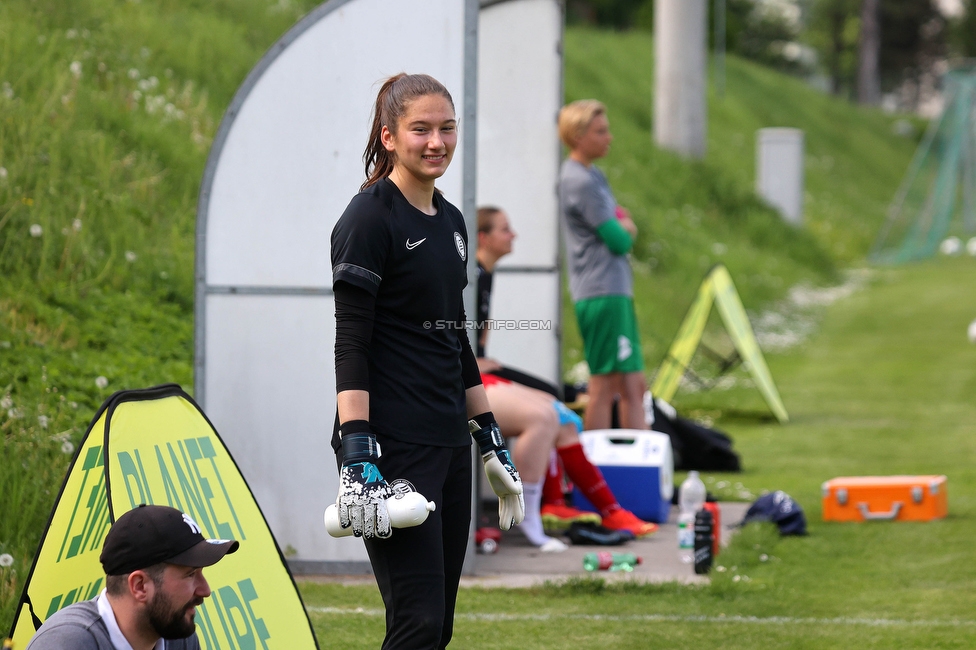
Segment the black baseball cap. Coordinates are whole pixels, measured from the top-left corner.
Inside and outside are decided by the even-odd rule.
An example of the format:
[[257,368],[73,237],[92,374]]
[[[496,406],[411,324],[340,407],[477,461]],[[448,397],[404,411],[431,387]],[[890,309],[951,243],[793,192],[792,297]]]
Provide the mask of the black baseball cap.
[[106,575],[123,575],[163,562],[193,567],[204,567],[213,565],[225,555],[237,551],[240,543],[234,540],[217,540],[204,538],[199,527],[191,517],[172,507],[142,504],[119,517],[106,535],[100,559]]

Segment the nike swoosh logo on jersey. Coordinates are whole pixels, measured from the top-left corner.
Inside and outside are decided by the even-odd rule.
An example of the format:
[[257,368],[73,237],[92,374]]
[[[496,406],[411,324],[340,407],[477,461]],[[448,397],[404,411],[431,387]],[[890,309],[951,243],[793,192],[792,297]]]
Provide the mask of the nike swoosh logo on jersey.
[[427,240],[425,238],[415,242],[410,242],[409,237],[406,242],[406,246],[407,250],[412,250]]

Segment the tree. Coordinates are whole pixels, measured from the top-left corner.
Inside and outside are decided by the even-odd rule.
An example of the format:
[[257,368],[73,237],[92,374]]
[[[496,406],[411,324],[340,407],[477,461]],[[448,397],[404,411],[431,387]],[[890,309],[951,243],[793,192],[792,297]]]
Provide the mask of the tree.
[[882,89],[888,91],[904,89],[903,103],[914,108],[920,100],[920,90],[926,77],[932,79],[938,75],[937,67],[947,56],[947,32],[945,20],[932,0],[884,0],[881,10],[881,38],[880,66]]
[[[877,76],[866,74],[865,83],[872,83],[871,76],[877,81],[877,86],[865,88],[870,98],[875,87],[882,92],[889,92],[903,87],[907,82],[917,90],[923,78],[934,75],[938,63],[946,54],[946,24],[933,0],[813,0],[809,28],[803,38],[820,53],[821,63],[830,78],[829,88],[833,94],[849,95],[859,76],[860,63],[868,67],[871,53],[877,46]],[[863,16],[867,9],[869,17],[876,15],[880,34],[865,33]],[[918,99],[917,93],[908,99],[908,105],[915,104]],[[877,14],[866,4],[877,2]]]
[[853,78],[855,62],[855,50],[860,29],[860,21],[858,13],[860,6],[860,0],[815,0],[812,5],[810,23],[805,38],[818,52],[829,79],[829,91],[835,95],[847,94]]
[[976,0],[966,0],[963,15],[951,24],[951,41],[953,52],[957,57],[971,58],[976,57]]
[[[638,12],[647,13],[653,13],[653,0],[568,0],[567,5],[567,18],[570,23],[585,23],[613,27],[619,29],[626,29],[634,26],[638,16]],[[650,22],[646,28],[650,28],[654,23]],[[646,17],[641,22],[646,22]]]
[[726,41],[728,51],[784,71],[796,73],[804,71],[797,40],[802,26],[800,19],[801,10],[798,1],[781,0],[777,2],[758,0],[726,0]]
[[858,71],[857,88],[858,102],[862,104],[877,105],[881,100],[881,89],[879,60],[882,40],[880,20],[880,0],[863,0],[861,10],[861,21],[858,50]]

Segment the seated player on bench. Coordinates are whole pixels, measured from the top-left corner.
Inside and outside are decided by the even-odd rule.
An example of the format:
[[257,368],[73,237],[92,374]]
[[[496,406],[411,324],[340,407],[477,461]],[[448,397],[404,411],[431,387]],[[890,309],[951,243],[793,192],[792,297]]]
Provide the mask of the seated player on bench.
[[[517,438],[513,450],[513,459],[522,477],[525,503],[525,519],[519,528],[530,542],[546,551],[562,551],[566,545],[544,534],[543,519],[554,527],[566,527],[572,521],[600,523],[606,528],[627,531],[638,537],[649,535],[659,529],[656,524],[643,521],[620,506],[599,470],[586,457],[578,436],[582,428],[582,419],[555,397],[556,389],[543,380],[519,371],[506,368],[496,361],[485,357],[486,327],[490,307],[492,276],[497,260],[511,252],[515,235],[503,210],[492,207],[478,209],[478,242],[477,257],[479,268],[477,316],[479,320],[478,361],[489,402],[504,436]],[[600,516],[568,507],[562,499],[561,481],[557,473],[548,472],[553,448],[567,474],[600,512]],[[542,505],[544,490],[547,503]]]

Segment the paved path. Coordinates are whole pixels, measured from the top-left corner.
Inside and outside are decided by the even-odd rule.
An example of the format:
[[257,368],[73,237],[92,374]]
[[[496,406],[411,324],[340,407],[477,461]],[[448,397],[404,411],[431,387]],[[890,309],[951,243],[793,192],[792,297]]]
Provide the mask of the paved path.
[[[602,550],[632,552],[643,558],[643,562],[632,572],[600,572],[598,576],[608,581],[631,580],[645,582],[678,581],[688,583],[706,582],[708,577],[696,575],[691,565],[682,564],[678,556],[675,519],[678,509],[673,506],[669,523],[662,524],[658,533],[646,538],[632,541],[618,547],[594,546],[573,546],[561,553],[542,553],[535,547],[531,546],[518,531],[505,531],[497,553],[489,555],[478,554],[474,559],[475,574],[462,577],[462,587],[526,587],[541,584],[547,581],[559,582],[575,577],[590,575],[582,567],[582,556],[588,552]],[[726,544],[748,508],[749,503],[721,503],[722,545]],[[300,580],[323,581],[336,581],[349,584],[374,582],[371,575],[353,576],[317,576],[303,575],[295,577]]]
[[[662,525],[657,533],[646,538],[630,542],[618,547],[590,546],[573,546],[561,553],[541,553],[537,548],[530,545],[519,532],[511,531],[505,533],[497,553],[490,555],[478,554],[475,566],[475,575],[462,577],[462,586],[490,586],[521,587],[589,575],[582,567],[582,558],[588,551],[613,550],[634,553],[644,561],[631,572],[599,572],[599,576],[607,580],[633,580],[647,582],[677,581],[691,583],[707,581],[707,577],[696,575],[692,566],[681,563],[677,553],[676,524],[677,507],[673,507],[669,522]],[[726,544],[735,530],[730,526],[739,523],[750,504],[744,503],[721,503],[722,543]]]

